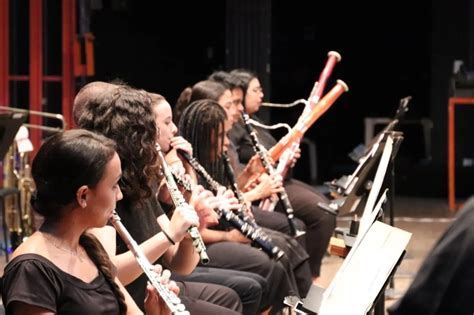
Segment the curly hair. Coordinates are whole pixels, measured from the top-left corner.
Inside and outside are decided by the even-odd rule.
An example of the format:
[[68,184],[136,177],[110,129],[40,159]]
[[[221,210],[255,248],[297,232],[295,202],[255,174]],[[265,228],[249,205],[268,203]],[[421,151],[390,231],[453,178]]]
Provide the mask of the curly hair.
[[159,160],[155,145],[158,134],[158,129],[155,122],[149,94],[143,90],[139,90],[126,86],[119,86],[102,98],[100,103],[96,103],[92,100],[88,102],[78,122],[79,127],[100,133],[114,140],[117,145],[117,150],[122,163],[122,173],[121,188],[124,195],[132,202],[138,202],[143,198],[149,198],[153,195],[152,187],[159,179]]

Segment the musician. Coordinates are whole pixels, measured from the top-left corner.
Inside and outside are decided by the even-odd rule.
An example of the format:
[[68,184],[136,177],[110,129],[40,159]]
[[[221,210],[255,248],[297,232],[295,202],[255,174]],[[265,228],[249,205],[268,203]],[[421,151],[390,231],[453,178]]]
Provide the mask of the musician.
[[[305,251],[294,239],[272,230],[265,230],[266,234],[270,234],[273,240],[287,255],[281,261],[287,271],[290,283],[300,297],[305,297],[311,283],[311,275],[308,261],[308,255]],[[213,99],[226,111],[227,117],[225,124],[228,128],[240,117],[239,110],[239,104],[234,97],[234,85],[227,81],[223,84],[214,80],[205,80],[197,83],[193,86],[190,93],[182,93],[178,101],[180,108],[185,108],[184,104],[188,102],[187,97],[192,100],[207,99]],[[205,127],[212,130],[209,124],[210,115],[203,108],[200,113],[197,108],[191,116],[194,120],[195,126],[187,124],[181,131],[188,140],[194,140],[193,144],[198,147],[196,156],[212,176],[222,183],[228,183],[223,178],[223,165],[222,160],[208,154],[216,150],[210,142],[212,138],[208,135],[195,132],[196,128]],[[243,194],[246,203],[254,200],[266,197],[281,190],[281,179],[277,179],[266,176],[257,186]],[[257,223],[264,227],[284,227],[282,232],[290,232],[286,215],[275,212],[265,212],[253,207],[248,214],[255,216]],[[261,161],[256,156],[254,160],[260,167],[254,165],[250,162],[244,173],[252,173],[254,168],[261,168]],[[224,72],[217,72],[212,78],[218,75],[220,79],[226,79]],[[226,151],[231,152],[230,142],[225,138],[228,144]],[[235,184],[228,182],[229,186]]]
[[[86,231],[90,228],[104,226],[110,218],[117,202],[123,197],[118,183],[121,177],[121,164],[113,141],[85,130],[71,130],[53,135],[40,148],[32,164],[32,175],[35,183],[36,191],[32,199],[32,207],[45,218],[38,231],[33,234],[14,251],[11,261],[6,265],[4,273],[2,297],[7,314],[108,314],[142,313],[117,278],[116,271],[106,252],[97,239]],[[149,288],[145,307],[147,314],[169,314],[160,310],[163,302],[158,299],[155,289]],[[171,283],[171,288],[177,293],[176,286]]]
[[[227,149],[228,140],[224,133],[230,128],[225,112],[219,104],[207,99],[193,102],[183,112],[180,120],[179,129],[182,134],[193,146],[199,144],[195,150],[195,157],[202,161],[203,165],[218,182],[222,182],[223,175],[222,170],[221,154]],[[259,251],[255,251],[255,248],[245,245],[251,241],[242,235],[241,230],[221,228],[219,229],[208,229],[203,231],[203,239],[208,243],[208,251],[213,257],[213,261],[226,268],[237,268],[241,270],[250,270],[262,274],[262,271],[256,268],[256,264],[250,261],[248,257],[256,257],[261,263],[270,264],[269,256],[261,256]],[[309,265],[305,264],[308,258],[303,248],[299,251],[291,251],[283,258],[279,260],[277,265],[284,266],[285,274],[289,287],[288,292],[279,292],[287,295],[305,296],[311,283],[306,281],[310,279]],[[276,232],[271,235],[272,239],[283,238],[280,244],[287,246],[287,241],[293,241],[292,246],[301,247],[292,237],[285,239],[283,234]],[[297,267],[291,263],[294,258],[298,259],[302,273],[296,273]],[[270,286],[271,289],[277,286]]]
[[[243,310],[243,314],[257,314],[260,308],[264,308],[267,302],[262,302],[262,295],[267,296],[268,285],[263,277],[255,273],[221,268],[215,268],[203,267],[197,266],[191,274],[183,276],[173,274],[173,280],[194,281],[218,284],[232,289],[237,292],[242,302]],[[149,93],[152,103],[153,112],[155,116],[155,120],[160,133],[158,142],[162,150],[166,155],[170,167],[178,165],[183,169],[183,163],[176,151],[181,150],[192,156],[192,147],[190,143],[182,137],[177,135],[178,130],[173,121],[171,106],[162,95],[154,93]],[[187,172],[195,177],[193,170],[188,168]]]
[[[233,112],[227,112],[228,116],[233,115],[234,119],[231,120],[232,126],[239,122],[244,109],[243,104],[243,97],[244,95],[242,87],[245,83],[237,77],[231,76],[228,72],[222,71],[216,71],[209,76],[209,80],[215,81],[232,91],[232,101],[234,109]],[[283,183],[280,175],[271,176],[264,172],[257,178],[257,183],[251,189],[247,189],[243,194],[247,202],[254,202],[271,196],[279,192],[283,191]],[[287,215],[280,212],[265,211],[257,207],[252,207],[252,212],[257,223],[262,226],[291,235],[292,231],[288,223]],[[245,165],[241,164],[239,160],[238,153],[234,144],[230,141],[227,153],[231,162],[233,168],[237,174],[243,175],[245,169]],[[299,219],[295,217],[294,221],[296,228],[301,231],[307,230],[305,224]],[[248,180],[253,178],[253,173],[248,176],[240,176],[240,185],[245,186]],[[304,236],[297,239],[305,248],[306,241]],[[254,160],[259,161],[258,157],[254,155]]]
[[95,103],[100,103],[100,99],[104,97],[111,91],[119,85],[112,83],[100,81],[93,81],[83,86],[80,90],[76,95],[74,100],[73,113],[73,121],[77,127],[80,116],[84,113],[86,104],[92,99],[96,99]]
[[[194,207],[199,211],[197,215],[192,207],[177,207],[169,220],[164,213],[156,196],[156,190],[160,182],[158,157],[155,145],[159,135],[151,105],[151,100],[147,92],[135,89],[121,84],[104,95],[89,99],[78,122],[80,127],[98,132],[115,140],[117,144],[117,152],[122,158],[123,175],[120,183],[125,198],[117,204],[117,211],[127,229],[150,261],[154,262],[161,256],[160,262],[175,272],[186,274],[191,272],[197,264],[199,257],[187,232],[190,226],[202,226],[212,223],[214,219],[212,211],[203,206],[200,194],[205,194],[205,190],[199,190]],[[241,311],[241,301],[233,290],[217,285],[190,283],[186,282],[180,286],[183,298],[183,302],[191,313],[203,313],[230,314]],[[114,229],[108,225],[101,232],[101,241],[109,248],[116,249],[117,255],[114,259],[117,265],[119,277],[127,288],[136,302],[142,308],[142,292],[147,280],[124,243],[115,233]],[[114,250],[108,254],[114,257]]]
[[[210,79],[201,81],[197,83],[191,88],[184,89],[177,101],[177,103],[173,113],[178,115],[193,101],[204,99],[210,99],[216,101],[225,109],[228,119],[230,125],[234,125],[240,118],[242,108],[242,94],[240,86],[231,83],[229,75],[221,71],[212,74]],[[282,181],[280,176],[268,176],[262,175],[259,179],[258,184],[253,187],[244,193],[245,201],[250,202],[270,196],[282,190]],[[252,212],[258,224],[290,235],[290,230],[286,215],[275,212],[272,213],[264,212],[257,208],[253,208]],[[227,153],[235,169],[239,171],[240,175],[238,179],[239,185],[243,185],[252,177],[254,170],[261,169],[261,164],[257,156],[246,167],[238,165],[238,158],[232,143],[230,141]],[[304,223],[298,219],[295,219],[295,223],[300,231],[305,229]],[[304,244],[304,238],[300,241]]]
[[[284,184],[287,193],[294,210],[295,216],[304,221],[307,229],[306,238],[306,249],[310,256],[310,263],[314,283],[319,285],[319,280],[321,264],[322,259],[327,249],[330,238],[335,228],[336,221],[334,216],[329,215],[317,207],[318,202],[327,202],[326,198],[320,193],[303,182],[290,178],[286,178]],[[244,92],[244,107],[247,113],[254,119],[256,119],[255,115],[258,111],[262,102],[264,94],[259,81],[256,75],[246,70],[236,69],[230,72],[233,77],[238,78],[238,82],[243,82],[241,87]],[[229,134],[230,141],[236,146],[239,156],[240,162],[245,164],[255,155],[251,139],[245,128],[243,121],[239,121],[232,129]],[[268,149],[274,145],[276,141],[267,130],[255,126],[255,130],[262,145]],[[276,206],[276,211],[285,212],[282,207]]]
[[474,289],[473,279],[474,275],[473,263],[474,243],[474,197],[470,197],[459,212],[455,220],[444,233],[430,252],[421,266],[415,278],[402,298],[389,308],[389,314],[393,315],[412,314],[432,315],[453,314],[474,314],[474,301],[471,296]]

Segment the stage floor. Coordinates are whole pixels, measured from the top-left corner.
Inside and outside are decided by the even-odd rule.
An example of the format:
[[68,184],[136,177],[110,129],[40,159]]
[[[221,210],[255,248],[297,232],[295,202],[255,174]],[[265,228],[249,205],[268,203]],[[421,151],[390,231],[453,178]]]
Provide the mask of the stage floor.
[[[406,253],[403,260],[396,271],[395,276],[385,293],[385,308],[391,306],[407,290],[420,266],[424,259],[441,235],[452,221],[456,213],[448,211],[447,199],[432,199],[408,197],[396,197],[394,204],[394,226],[412,233],[411,239],[406,249]],[[342,258],[335,256],[328,256],[323,260],[321,275],[322,284],[327,288],[343,261]],[[338,218],[338,227],[345,227],[349,226],[349,218]],[[387,213],[385,222],[389,224],[388,215]]]

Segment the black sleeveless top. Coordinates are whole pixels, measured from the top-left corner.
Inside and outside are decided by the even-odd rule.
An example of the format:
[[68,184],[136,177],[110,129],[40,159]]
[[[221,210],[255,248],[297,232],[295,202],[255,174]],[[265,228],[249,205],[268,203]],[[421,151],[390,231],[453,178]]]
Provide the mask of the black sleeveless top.
[[111,285],[100,271],[95,279],[88,283],[63,271],[46,258],[36,254],[24,254],[16,257],[8,263],[5,269],[3,279],[2,299],[6,310],[6,314],[12,314],[11,303],[16,301],[47,309],[57,314],[119,314],[119,307],[117,299],[112,290]]

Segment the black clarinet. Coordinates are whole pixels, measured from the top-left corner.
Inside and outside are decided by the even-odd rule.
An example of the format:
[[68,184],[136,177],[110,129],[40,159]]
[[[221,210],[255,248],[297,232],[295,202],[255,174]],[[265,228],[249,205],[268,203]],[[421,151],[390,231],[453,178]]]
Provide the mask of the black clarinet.
[[[161,148],[157,142],[156,147],[161,163],[163,175],[165,176],[165,181],[171,197],[176,208],[177,207],[188,205],[187,204],[177,185],[170,168],[166,162],[162,153]],[[191,237],[193,241],[193,244],[197,251],[200,257],[201,264],[207,264],[210,260],[206,250],[206,247],[196,226],[191,226],[188,230],[188,232]]]
[[[252,241],[252,244],[266,252],[271,258],[278,260],[286,254],[281,249],[273,244],[270,237],[259,227],[248,221],[240,217],[230,210],[223,207],[220,207],[217,211],[218,215],[223,218],[232,226],[240,231],[247,238]],[[178,152],[207,183],[215,193],[218,189],[223,186],[214,179],[197,160],[196,158],[192,157],[184,151],[178,150]]]
[[230,183],[232,190],[242,206],[239,212],[243,219],[251,223],[255,227],[257,227],[257,223],[256,223],[254,218],[249,215],[250,209],[248,209],[247,204],[242,193],[237,184],[236,177],[234,172],[229,158],[227,152],[223,152],[222,157],[224,163],[225,173]]
[[[259,141],[257,136],[253,128],[250,123],[248,114],[243,111],[242,116],[247,131],[250,136],[254,150],[258,155],[266,171],[270,175],[275,175],[275,170],[271,162],[266,150]],[[305,234],[305,232],[297,230],[296,225],[294,221],[294,211],[287,194],[285,190],[277,194],[284,207],[286,212],[290,229],[293,236],[297,237]]]

